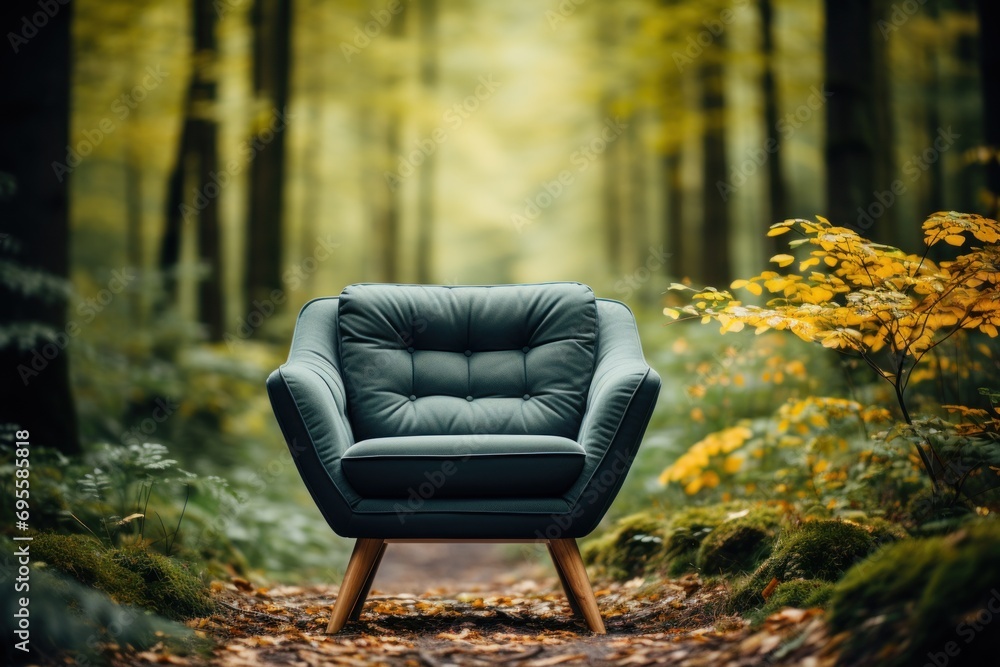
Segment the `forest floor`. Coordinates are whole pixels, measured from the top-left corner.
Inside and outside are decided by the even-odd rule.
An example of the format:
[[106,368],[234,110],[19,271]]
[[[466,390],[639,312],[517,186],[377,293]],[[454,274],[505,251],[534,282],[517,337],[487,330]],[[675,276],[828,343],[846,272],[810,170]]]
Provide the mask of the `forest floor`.
[[360,619],[335,636],[324,635],[329,612],[337,593],[337,586],[278,586],[260,589],[245,581],[215,585],[220,612],[214,616],[189,623],[199,633],[214,639],[217,647],[206,657],[172,655],[161,649],[123,657],[123,664],[206,664],[221,667],[268,665],[405,665],[433,667],[448,665],[519,665],[541,667],[560,665],[669,665],[679,666],[808,665],[817,667],[834,664],[840,637],[829,638],[820,610],[783,610],[755,628],[739,617],[717,612],[726,593],[721,585],[706,584],[694,576],[654,582],[595,583],[597,599],[609,633],[603,636],[591,635],[581,621],[574,620],[553,571],[500,545],[391,544]]

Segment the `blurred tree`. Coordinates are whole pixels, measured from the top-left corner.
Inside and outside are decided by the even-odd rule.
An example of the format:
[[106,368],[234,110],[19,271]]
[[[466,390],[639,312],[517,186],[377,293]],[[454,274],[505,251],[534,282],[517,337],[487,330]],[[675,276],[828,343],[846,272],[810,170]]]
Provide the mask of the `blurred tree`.
[[994,219],[1000,218],[1000,47],[991,40],[1000,25],[1000,5],[994,0],[978,0],[977,5],[980,30],[981,81],[983,101],[983,114],[985,129],[985,144],[992,153],[992,159],[987,160],[987,184],[988,196],[987,214]]
[[3,304],[3,323],[0,327],[0,423],[30,430],[30,443],[60,450],[66,454],[80,452],[75,406],[70,388],[66,345],[79,333],[79,325],[67,321],[69,261],[68,180],[80,157],[69,145],[70,57],[72,6],[59,4],[43,24],[36,26],[38,3],[7,1],[0,10],[0,24],[10,29],[8,40],[14,53],[6,52],[0,80],[0,116],[4,137],[0,144],[0,300]]
[[198,303],[198,321],[204,324],[210,340],[222,340],[223,326],[222,258],[220,237],[219,192],[226,184],[219,179],[218,150],[217,94],[218,60],[216,33],[217,13],[211,0],[190,0],[192,41],[191,72],[184,108],[184,116],[177,155],[168,185],[166,225],[160,256],[160,264],[167,283],[167,294],[176,298],[183,229],[192,222],[196,223],[199,270],[208,272],[199,276]]
[[[775,71],[774,5],[772,0],[759,0],[761,36],[761,49],[764,62],[761,84],[764,101],[764,119],[766,130],[765,146],[780,146],[781,138],[779,132],[779,103]],[[769,158],[767,163],[768,179],[769,223],[785,220],[789,215],[787,211],[788,197],[783,172],[782,150],[769,151]],[[781,250],[780,240],[772,237],[770,247],[766,248],[769,257]]]
[[703,208],[703,243],[699,278],[709,284],[728,284],[731,276],[730,236],[731,227],[728,203],[722,196],[717,184],[729,180],[726,144],[726,108],[724,56],[725,50],[724,35],[720,33],[711,49],[704,53],[699,71],[702,90],[702,110],[704,117],[703,145],[704,149]]
[[872,40],[868,39],[871,10],[871,0],[826,0],[825,58],[826,88],[831,95],[827,108],[827,144],[826,148],[828,216],[836,224],[845,226],[857,220],[859,207],[867,208],[873,180],[873,126],[870,110],[872,79]]
[[259,148],[250,166],[246,275],[247,300],[267,299],[272,291],[281,287],[283,241],[283,213],[285,182],[285,161],[286,129],[283,124],[275,124],[275,120],[284,118],[289,95],[292,0],[255,0],[251,14],[253,33],[253,89],[256,96],[250,144]]
[[[433,260],[433,229],[436,151],[426,157],[419,174],[416,243],[416,282],[425,284],[433,282],[432,274]],[[420,35],[420,82],[424,94],[431,96],[438,83],[437,44],[438,0],[421,0],[419,7]],[[422,135],[426,136],[433,127],[422,127]]]

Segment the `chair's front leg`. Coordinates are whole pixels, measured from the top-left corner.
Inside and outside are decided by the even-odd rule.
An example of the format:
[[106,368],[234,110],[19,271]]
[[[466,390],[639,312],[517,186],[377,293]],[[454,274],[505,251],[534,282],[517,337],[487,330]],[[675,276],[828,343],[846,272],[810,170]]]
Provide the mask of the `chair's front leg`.
[[380,556],[384,549],[384,539],[372,538],[359,538],[356,542],[335,602],[327,630],[327,634],[335,634],[342,629],[357,605],[363,605],[362,595],[366,595],[370,587]]
[[597,634],[605,634],[606,630],[579,550],[576,541],[570,538],[549,540],[549,547],[554,563],[569,597],[571,606],[575,602],[591,631]]
[[349,616],[349,621],[355,621],[359,620],[365,602],[371,589],[376,574],[387,547],[386,543],[383,542],[372,565],[368,576],[361,592],[358,597],[353,610]]

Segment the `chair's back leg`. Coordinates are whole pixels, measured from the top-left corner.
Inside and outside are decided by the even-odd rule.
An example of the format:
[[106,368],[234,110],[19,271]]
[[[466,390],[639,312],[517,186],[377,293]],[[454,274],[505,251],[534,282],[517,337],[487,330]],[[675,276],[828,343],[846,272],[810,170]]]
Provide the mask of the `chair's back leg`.
[[376,538],[359,538],[356,542],[335,602],[327,630],[328,635],[339,632],[344,626],[357,605],[360,597],[363,606],[363,595],[366,595],[371,583],[370,579],[374,577],[374,569],[384,548],[384,540]]
[[359,620],[365,602],[370,592],[376,574],[386,550],[387,544],[383,542],[373,563],[364,585],[358,597],[354,607],[349,617],[350,622]]
[[552,539],[548,544],[556,568],[565,587],[569,589],[567,593],[572,607],[574,596],[577,605],[591,631],[598,634],[605,634],[606,632],[597,604],[582,558],[575,540],[570,538]]

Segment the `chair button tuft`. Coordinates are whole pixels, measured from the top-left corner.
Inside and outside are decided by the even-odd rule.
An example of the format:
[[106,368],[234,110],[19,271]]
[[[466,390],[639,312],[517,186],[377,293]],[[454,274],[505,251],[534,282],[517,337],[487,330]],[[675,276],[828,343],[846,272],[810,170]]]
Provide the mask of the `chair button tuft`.
[[417,397],[414,395],[410,395],[409,398],[410,401],[415,401]]
[[468,402],[472,402],[474,399],[472,398],[474,397],[470,395],[465,397]]
[[470,357],[472,354],[471,350],[465,350],[464,354],[465,354],[466,357]]
[[522,398],[526,401],[530,399],[532,397],[528,394],[524,394]]
[[411,354],[414,353],[414,348],[411,346],[407,348],[407,352]]
[[526,346],[522,348],[522,352],[526,354],[530,351],[530,347]]

